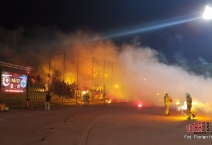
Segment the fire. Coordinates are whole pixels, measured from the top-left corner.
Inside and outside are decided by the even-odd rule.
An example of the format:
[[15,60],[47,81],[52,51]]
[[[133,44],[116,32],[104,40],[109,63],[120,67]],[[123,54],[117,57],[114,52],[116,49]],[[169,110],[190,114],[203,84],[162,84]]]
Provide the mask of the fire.
[[112,101],[113,100],[108,100],[107,104],[108,103],[111,103]]
[[[177,100],[176,105],[177,105],[176,110],[180,112],[181,115],[186,115],[187,111],[186,113],[187,108],[187,104],[185,100],[183,104],[182,104],[178,101]],[[196,107],[202,106],[202,103],[197,101],[193,101],[192,104],[192,112],[193,112],[198,108]]]
[[179,105],[181,104],[180,102],[176,102],[176,105],[178,105],[177,107],[177,111],[181,112],[180,113],[180,114],[185,115],[185,111],[187,110],[186,100],[183,105]]
[[82,95],[86,94],[86,91],[82,91]]

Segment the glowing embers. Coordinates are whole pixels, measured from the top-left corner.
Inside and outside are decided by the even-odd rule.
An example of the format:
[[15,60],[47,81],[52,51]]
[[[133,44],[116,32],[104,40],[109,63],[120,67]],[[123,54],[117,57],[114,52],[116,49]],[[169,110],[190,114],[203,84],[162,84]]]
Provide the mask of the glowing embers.
[[176,106],[176,110],[180,112],[180,115],[186,115],[187,105],[185,100],[184,104],[180,105],[182,104],[178,101],[177,103],[176,101],[177,108]]
[[[179,115],[187,115],[187,104],[185,100],[183,104],[181,104],[178,100],[175,104],[177,105],[176,110],[179,111]],[[192,112],[196,112],[198,107],[203,106],[201,102],[199,102],[196,100],[197,101],[193,101],[192,104]]]

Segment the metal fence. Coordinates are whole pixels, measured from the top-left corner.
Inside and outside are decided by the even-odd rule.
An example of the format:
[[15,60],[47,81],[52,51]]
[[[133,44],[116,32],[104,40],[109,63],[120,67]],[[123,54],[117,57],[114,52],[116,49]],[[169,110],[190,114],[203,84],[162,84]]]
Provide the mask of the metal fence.
[[[27,102],[27,94],[15,95],[7,94],[1,95],[0,100],[3,103],[8,107],[11,109],[16,108],[32,108],[37,107],[44,106],[45,98],[45,97],[47,93],[44,89],[44,85],[41,83],[33,83],[29,88],[28,95],[29,99]],[[84,100],[81,94],[76,98],[76,96],[71,96],[73,97],[67,96],[59,96],[59,95],[52,92],[51,95],[51,105],[82,105],[84,104]],[[101,93],[95,93],[95,95],[91,96],[89,99],[91,104],[94,104],[99,103],[97,104],[103,103],[102,97]]]
[[[31,77],[30,79],[34,78],[39,75],[40,80],[35,79],[30,81],[34,81],[37,83],[41,83],[44,88],[45,86],[47,90],[50,90],[54,92],[53,98],[57,98],[61,96],[55,89],[58,82],[63,83],[73,91],[78,90],[90,90],[97,92],[96,94],[106,92],[108,95],[113,93],[114,83],[114,73],[116,76],[116,72],[114,72],[114,63],[108,60],[101,60],[94,57],[88,57],[78,54],[73,53],[73,51],[69,51],[67,48],[59,50],[55,50],[54,46],[46,45],[36,40],[26,38],[18,34],[17,32],[8,30],[0,26],[0,55],[1,61],[7,62],[20,65],[32,67]],[[15,106],[25,106],[24,103],[27,97],[23,96],[15,96],[17,97],[9,96],[6,97],[1,95],[0,99],[7,103],[10,107],[12,103],[14,107]],[[39,91],[35,91],[36,87],[31,85],[31,89],[29,91],[30,101],[35,100],[39,104],[43,102],[46,93]],[[64,94],[62,97],[63,98],[67,97]],[[37,87],[38,90],[42,88]],[[12,102],[16,102],[16,104]]]

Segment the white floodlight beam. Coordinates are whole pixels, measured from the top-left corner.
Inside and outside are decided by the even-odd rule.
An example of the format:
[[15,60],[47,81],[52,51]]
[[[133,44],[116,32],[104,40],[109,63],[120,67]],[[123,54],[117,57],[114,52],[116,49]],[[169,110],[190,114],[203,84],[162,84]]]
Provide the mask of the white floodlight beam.
[[202,17],[205,19],[209,20],[212,19],[212,8],[207,5],[205,8],[205,10]]

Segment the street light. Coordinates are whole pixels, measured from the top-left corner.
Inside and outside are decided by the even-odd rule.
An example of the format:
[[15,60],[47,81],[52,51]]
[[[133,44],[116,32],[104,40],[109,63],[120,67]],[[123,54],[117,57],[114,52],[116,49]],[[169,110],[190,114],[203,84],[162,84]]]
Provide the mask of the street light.
[[[206,19],[207,20],[211,20],[212,18],[212,8],[211,7],[207,5],[205,8],[205,10],[202,16],[202,18]],[[211,38],[211,34],[209,34],[210,36],[210,42],[212,47],[212,44],[211,41],[212,43]],[[210,28],[211,30],[211,27]]]
[[205,8],[205,10],[202,17],[205,19],[209,20],[212,19],[212,8],[207,5]]

